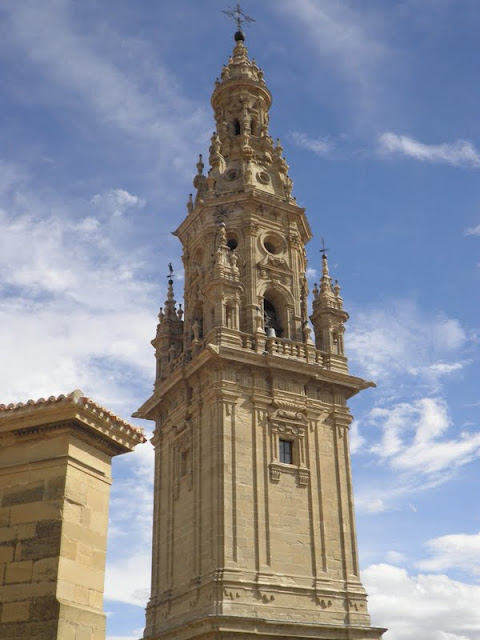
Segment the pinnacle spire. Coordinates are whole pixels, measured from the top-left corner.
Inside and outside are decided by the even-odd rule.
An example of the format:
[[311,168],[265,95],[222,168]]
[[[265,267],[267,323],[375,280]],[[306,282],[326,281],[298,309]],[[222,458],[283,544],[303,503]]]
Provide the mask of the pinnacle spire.
[[327,253],[328,249],[325,247],[325,243],[322,237],[322,249],[320,250],[322,254],[322,275],[320,281],[320,288],[317,288],[317,284],[315,284],[313,289],[314,301],[314,309],[336,309],[342,311],[343,309],[343,300],[340,294],[340,287],[337,279],[333,285],[329,270]]
[[332,286],[332,279],[330,276],[328,264],[328,259],[325,251],[322,256],[322,277],[320,281],[320,297],[329,298],[333,295]]
[[170,273],[168,277],[167,299],[164,304],[163,311],[163,319],[172,320],[178,320],[178,314],[176,306],[176,301],[174,297],[173,282],[173,269],[170,262],[169,265]]

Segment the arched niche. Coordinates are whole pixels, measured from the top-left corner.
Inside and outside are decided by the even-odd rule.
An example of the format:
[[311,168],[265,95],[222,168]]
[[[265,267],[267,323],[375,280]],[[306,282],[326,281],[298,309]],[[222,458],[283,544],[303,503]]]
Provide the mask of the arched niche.
[[204,333],[204,325],[203,306],[201,303],[197,302],[193,309],[192,315],[191,332],[191,340],[202,340]]
[[193,260],[194,264],[201,266],[203,265],[204,255],[203,249],[201,247],[197,247],[193,255]]
[[270,286],[265,289],[262,296],[262,300],[264,323],[264,329],[274,329],[277,337],[284,338],[291,338],[290,333],[288,307],[293,307],[293,299],[291,293],[281,284],[276,287]]

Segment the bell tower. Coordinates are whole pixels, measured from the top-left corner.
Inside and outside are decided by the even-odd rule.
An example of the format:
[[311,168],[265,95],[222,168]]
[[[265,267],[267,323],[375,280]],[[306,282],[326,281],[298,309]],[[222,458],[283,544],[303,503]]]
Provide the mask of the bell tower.
[[144,639],[266,637],[364,640],[381,638],[384,630],[371,627],[358,565],[348,439],[351,417],[346,400],[371,384],[349,374],[343,343],[344,323],[348,320],[337,283],[333,287],[325,254],[320,288],[315,285],[311,326],[308,317],[305,245],[312,237],[304,209],[296,204],[281,144],[269,135],[269,110],[272,100],[261,69],[248,56],[243,32],[237,30],[233,52],[216,82],[211,101],[217,127],[211,138],[208,171],[200,155],[194,180],[196,195],[187,201],[188,214],[175,233],[182,245],[185,272],[184,311],[175,303],[172,279],[153,342],[158,367],[153,394],[135,414],[154,421],[155,472],[152,581]]

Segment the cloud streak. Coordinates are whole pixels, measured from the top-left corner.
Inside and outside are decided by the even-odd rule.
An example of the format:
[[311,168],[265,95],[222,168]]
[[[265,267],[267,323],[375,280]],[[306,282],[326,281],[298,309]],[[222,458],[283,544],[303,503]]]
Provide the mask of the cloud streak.
[[480,236],[480,225],[478,225],[474,227],[471,227],[465,230],[465,235],[468,236]]
[[458,140],[452,143],[432,144],[425,144],[409,136],[396,134],[391,132],[385,132],[379,136],[378,143],[378,147],[380,154],[387,155],[400,155],[411,158],[423,162],[447,164],[454,167],[473,168],[480,168],[480,153],[470,141],[464,140]]
[[365,85],[372,81],[373,72],[388,53],[386,45],[377,34],[374,28],[374,21],[366,17],[364,12],[360,12],[353,8],[353,3],[337,0],[322,1],[308,0],[298,0],[294,5],[288,1],[277,3],[277,7],[291,18],[301,24],[303,34],[309,36],[322,58],[328,58],[348,76],[352,81]]
[[290,134],[290,140],[298,147],[311,151],[317,155],[322,156],[329,154],[332,149],[332,145],[328,140],[320,138],[313,138],[302,132],[295,131]]
[[69,96],[68,106],[75,109],[79,103],[102,127],[106,124],[150,145],[155,141],[158,154],[171,162],[183,165],[182,156],[190,150],[193,141],[204,138],[208,127],[207,110],[188,99],[180,92],[175,78],[168,68],[153,60],[146,44],[119,37],[109,28],[107,40],[104,33],[82,32],[72,17],[72,4],[56,0],[45,0],[41,3],[30,0],[20,3],[8,0],[1,6],[4,13],[4,42],[36,67],[36,74],[43,77],[42,89],[49,87],[43,98],[64,101]]

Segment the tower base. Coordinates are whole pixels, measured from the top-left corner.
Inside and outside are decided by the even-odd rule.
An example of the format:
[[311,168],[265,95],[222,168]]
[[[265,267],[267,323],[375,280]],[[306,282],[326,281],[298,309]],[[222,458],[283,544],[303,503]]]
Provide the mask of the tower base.
[[361,626],[346,626],[342,625],[293,623],[257,618],[241,618],[234,616],[212,616],[197,619],[184,625],[177,626],[158,634],[150,636],[144,635],[145,640],[270,640],[380,640],[387,629]]

